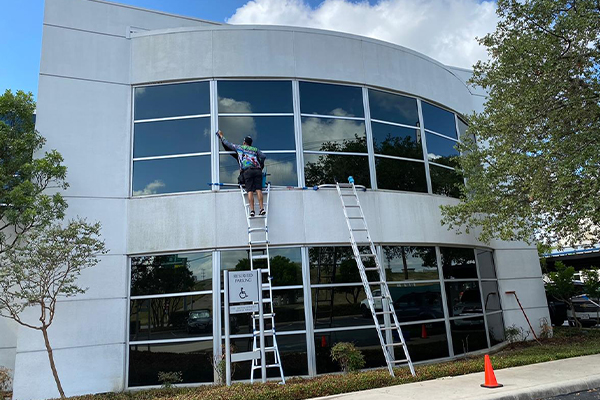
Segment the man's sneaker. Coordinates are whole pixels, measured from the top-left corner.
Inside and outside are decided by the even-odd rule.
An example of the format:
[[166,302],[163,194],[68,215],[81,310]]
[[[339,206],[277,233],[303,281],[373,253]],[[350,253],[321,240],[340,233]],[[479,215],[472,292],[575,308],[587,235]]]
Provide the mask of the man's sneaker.
[[250,217],[255,217],[255,211],[253,210],[251,211],[250,212]]
[[259,213],[260,216],[262,216],[266,215],[266,211],[263,209],[261,209]]

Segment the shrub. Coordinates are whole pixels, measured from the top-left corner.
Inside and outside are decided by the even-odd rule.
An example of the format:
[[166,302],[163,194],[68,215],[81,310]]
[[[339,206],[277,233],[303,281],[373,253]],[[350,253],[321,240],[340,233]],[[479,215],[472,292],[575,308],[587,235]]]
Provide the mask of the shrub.
[[365,363],[364,358],[360,350],[357,349],[352,343],[344,342],[339,342],[332,347],[331,352],[331,356],[333,360],[339,363],[344,373],[358,370],[364,367]]
[[6,395],[11,389],[12,382],[12,378],[9,369],[2,367],[0,367],[0,399],[3,399]]
[[175,383],[179,383],[183,381],[182,376],[182,371],[170,371],[166,372],[161,370],[158,374],[158,379],[162,384],[162,388],[171,388]]

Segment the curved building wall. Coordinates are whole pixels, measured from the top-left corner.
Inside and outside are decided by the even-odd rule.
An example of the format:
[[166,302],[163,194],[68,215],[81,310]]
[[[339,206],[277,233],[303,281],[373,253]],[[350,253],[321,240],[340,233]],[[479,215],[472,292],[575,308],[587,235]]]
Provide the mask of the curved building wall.
[[[337,369],[328,359],[327,347],[336,341],[352,339],[368,354],[368,366],[383,365],[373,328],[360,312],[364,296],[349,259],[347,232],[337,194],[331,190],[299,190],[359,169],[358,178],[371,189],[360,194],[374,242],[388,264],[397,298],[421,304],[403,323],[414,347],[415,360],[449,357],[484,348],[502,340],[503,326],[527,326],[518,306],[504,291],[516,290],[532,322],[548,315],[535,249],[520,243],[478,243],[472,235],[457,235],[439,226],[439,205],[458,201],[436,193],[453,194],[436,183],[435,170],[453,174],[451,163],[431,147],[447,149],[457,142],[462,126],[457,116],[481,108],[481,94],[466,87],[466,71],[450,68],[416,52],[380,41],[339,33],[288,27],[227,26],[95,0],[46,0],[36,128],[48,139],[47,147],[59,149],[69,170],[68,214],[101,221],[109,253],[79,279],[87,294],[61,301],[50,334],[58,369],[67,395],[120,390],[129,387],[157,384],[156,369],[180,371],[187,365],[199,365],[183,374],[189,384],[213,381],[209,358],[220,353],[221,324],[219,287],[222,269],[246,268],[243,262],[247,240],[240,195],[237,191],[207,183],[226,183],[234,178],[235,164],[213,134],[219,128],[237,142],[235,122],[253,120],[259,136],[256,141],[274,163],[288,163],[284,172],[274,164],[267,165],[275,188],[270,205],[270,236],[279,271],[274,280],[284,360],[290,375],[312,375]],[[16,343],[6,345],[8,356],[16,345],[14,399],[57,397],[47,359],[41,334],[19,327]],[[135,115],[140,106],[139,93],[197,84],[198,104],[190,109],[177,97],[157,96],[166,102],[155,109],[176,109],[176,114]],[[289,83],[289,91],[266,108],[244,108],[250,100],[232,95],[241,87],[256,81]],[[415,104],[418,118],[407,121],[379,114],[372,100],[379,96]],[[351,94],[331,96],[339,105],[321,112],[303,103],[313,88],[318,100],[321,86]],[[327,141],[307,141],[309,127],[318,133],[336,124],[345,134]],[[443,127],[428,125],[427,113],[438,110],[455,121],[453,134]],[[248,346],[247,323],[237,322],[236,347]],[[208,314],[215,324],[188,326],[185,318],[193,311],[201,321]],[[307,174],[309,162],[331,167],[327,175]],[[479,299],[479,311],[467,315],[468,296]],[[174,288],[166,286],[164,273],[180,275]],[[410,170],[418,170],[419,182],[400,178]],[[219,100],[227,85],[229,93],[229,110]],[[268,98],[281,90],[260,90]],[[322,307],[326,296],[333,300],[329,309]],[[242,366],[236,378],[247,377]],[[393,146],[408,137],[405,147]],[[346,106],[350,100],[361,106]]]

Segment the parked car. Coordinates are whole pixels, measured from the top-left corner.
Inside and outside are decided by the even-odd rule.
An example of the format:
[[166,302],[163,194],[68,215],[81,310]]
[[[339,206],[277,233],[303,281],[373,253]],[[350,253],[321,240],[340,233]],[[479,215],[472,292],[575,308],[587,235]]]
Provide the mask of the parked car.
[[187,325],[186,329],[188,333],[199,332],[203,333],[212,331],[212,318],[208,309],[202,309],[198,310],[194,310],[189,313],[187,320]]
[[581,295],[571,299],[573,304],[574,314],[573,316],[573,310],[567,309],[566,313],[568,320],[570,326],[576,326],[575,317],[578,319],[582,326],[587,327],[591,327],[596,325],[600,316],[600,308],[597,302],[592,301],[585,295]]

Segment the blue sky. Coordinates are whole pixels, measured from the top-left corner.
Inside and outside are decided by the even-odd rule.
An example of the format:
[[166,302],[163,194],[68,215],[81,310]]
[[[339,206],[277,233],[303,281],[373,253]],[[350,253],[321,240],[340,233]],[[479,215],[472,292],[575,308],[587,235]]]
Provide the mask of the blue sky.
[[[243,0],[118,0],[119,3],[176,14],[223,22],[233,17],[232,22],[239,23],[298,25],[347,32],[380,39],[416,50],[447,64],[468,68],[484,56],[475,41],[475,36],[481,36],[493,29],[496,21],[494,2],[477,0],[370,0]],[[0,61],[0,92],[9,89],[37,93],[38,78],[41,48],[44,0],[0,0],[0,49],[3,57]]]

